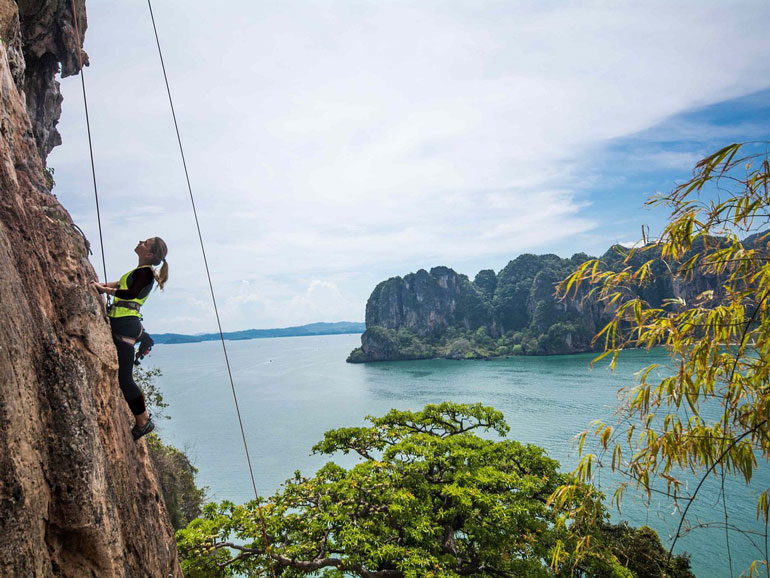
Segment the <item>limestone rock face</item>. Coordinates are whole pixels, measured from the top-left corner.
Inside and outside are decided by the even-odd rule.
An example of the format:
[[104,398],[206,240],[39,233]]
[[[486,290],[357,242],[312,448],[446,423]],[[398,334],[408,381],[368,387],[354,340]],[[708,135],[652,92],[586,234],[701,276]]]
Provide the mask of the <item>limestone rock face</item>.
[[378,285],[367,303],[366,316],[366,326],[376,325],[390,329],[406,328],[420,336],[440,333],[449,326],[460,325],[474,329],[489,319],[485,317],[481,319],[475,318],[465,305],[466,293],[476,292],[465,275],[459,275],[452,269],[445,267],[434,267],[429,273],[424,270],[401,277],[392,278]]
[[[38,148],[45,164],[45,158],[55,146],[61,144],[61,137],[56,128],[61,112],[62,97],[55,76],[59,71],[65,77],[75,74],[80,70],[78,51],[84,64],[88,64],[87,54],[81,50],[87,22],[84,0],[75,0],[79,38],[76,34],[72,9],[72,0],[18,0],[18,22],[19,34],[23,41],[23,71],[14,73],[18,88],[24,87],[26,102]],[[18,60],[18,51],[13,50],[13,60]],[[1,1],[12,4],[10,0]]]
[[[71,11],[63,1],[0,1],[0,26],[4,42],[0,61],[0,231],[0,383],[0,577],[181,577],[174,538],[143,440],[135,443],[130,434],[132,419],[117,384],[115,353],[101,299],[88,285],[97,278],[88,260],[86,242],[74,227],[69,214],[47,190],[42,156],[53,146],[57,107],[45,110],[28,104],[46,101],[55,90],[53,74],[61,62],[65,72],[75,73],[80,41],[69,26]],[[77,4],[85,23],[85,10],[82,0]],[[21,56],[39,59],[33,65]]]
[[[475,359],[511,355],[539,355],[587,352],[602,346],[592,342],[594,336],[611,318],[613,312],[593,298],[585,299],[585,285],[579,295],[560,300],[554,296],[555,286],[588,259],[588,255],[579,253],[566,260],[554,255],[523,254],[511,261],[497,274],[491,270],[479,271],[473,282],[449,268],[438,267],[381,282],[373,291],[366,305],[366,329],[361,339],[362,345],[350,354],[348,361],[358,362],[432,358]],[[660,261],[653,265],[654,278],[649,284],[633,288],[637,295],[654,307],[659,307],[666,299],[681,298],[687,303],[706,290],[721,291],[718,279],[696,272],[684,282],[671,276],[669,266]],[[624,267],[622,246],[609,248],[601,260],[616,271]],[[639,266],[645,260],[660,254],[653,251],[633,256],[632,264]]]

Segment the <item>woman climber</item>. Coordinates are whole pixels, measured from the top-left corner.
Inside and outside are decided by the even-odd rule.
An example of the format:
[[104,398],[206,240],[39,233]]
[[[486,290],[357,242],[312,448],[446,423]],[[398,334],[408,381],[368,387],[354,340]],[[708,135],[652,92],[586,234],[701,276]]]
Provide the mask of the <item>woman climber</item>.
[[[154,237],[138,243],[135,249],[139,259],[138,266],[121,277],[118,282],[102,284],[94,281],[92,285],[101,293],[106,293],[114,296],[114,300],[108,311],[113,338],[116,345],[119,365],[118,374],[119,383],[123,394],[135,418],[135,424],[132,430],[133,439],[137,440],[154,429],[154,424],[147,411],[143,394],[133,379],[134,353],[134,344],[143,336],[140,309],[148,297],[155,281],[162,290],[168,278],[168,266],[166,262],[167,248],[166,243],[159,237]],[[154,267],[162,264],[157,272]]]

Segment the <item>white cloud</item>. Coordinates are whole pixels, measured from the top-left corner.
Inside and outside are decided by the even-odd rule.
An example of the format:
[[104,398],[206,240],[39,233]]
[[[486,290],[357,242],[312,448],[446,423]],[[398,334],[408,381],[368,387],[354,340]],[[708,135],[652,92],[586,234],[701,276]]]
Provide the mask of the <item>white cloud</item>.
[[[596,234],[602,225],[591,216],[590,180],[591,155],[612,140],[643,130],[681,112],[770,86],[770,39],[765,30],[770,8],[765,2],[473,2],[216,3],[178,0],[157,6],[156,15],[215,286],[233,330],[343,317],[362,320],[366,297],[383,271],[407,273],[406,264],[493,260],[522,251],[544,250],[580,235]],[[86,72],[111,275],[131,266],[135,241],[159,233],[170,246],[171,284],[162,302],[169,330],[208,330],[209,318],[188,315],[189,297],[208,304],[208,290],[148,16],[141,5],[90,1],[86,47],[93,64]],[[64,80],[63,145],[52,156],[60,198],[97,246],[78,81]],[[651,161],[670,166],[689,163],[688,153],[661,151]],[[278,284],[270,280],[279,274],[292,279]],[[636,222],[625,236],[637,234]],[[248,292],[240,282],[250,278]]]
[[334,282],[321,280],[312,280],[304,293],[292,297],[289,306],[296,319],[316,319],[322,321],[361,319],[360,304],[345,296]]

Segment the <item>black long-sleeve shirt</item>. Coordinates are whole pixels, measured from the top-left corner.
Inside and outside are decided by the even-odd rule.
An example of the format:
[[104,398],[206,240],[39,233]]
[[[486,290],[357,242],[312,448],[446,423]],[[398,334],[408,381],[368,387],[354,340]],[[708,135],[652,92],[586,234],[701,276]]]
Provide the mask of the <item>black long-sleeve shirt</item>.
[[120,299],[135,299],[144,291],[145,294],[149,292],[154,282],[154,278],[152,271],[149,267],[140,267],[131,272],[127,280],[128,289],[117,289],[114,295]]

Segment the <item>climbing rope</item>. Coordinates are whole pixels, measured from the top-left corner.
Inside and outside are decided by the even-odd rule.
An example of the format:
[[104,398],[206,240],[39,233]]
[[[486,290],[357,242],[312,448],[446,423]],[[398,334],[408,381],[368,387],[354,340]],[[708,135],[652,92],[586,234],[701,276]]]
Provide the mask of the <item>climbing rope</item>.
[[[152,8],[151,0],[147,0],[162,69],[182,162],[196,226],[205,267],[212,301],[216,318],[225,360],[245,452],[255,498],[258,504],[260,500],[256,485],[243,424],[240,411],[219,314],[206,254],[187,166],[170,88],[163,57],[156,24]],[[258,505],[262,533],[265,543],[266,553],[272,577],[275,577],[264,515],[262,507]]]
[[104,276],[104,283],[108,280],[107,276],[106,263],[100,214],[97,183],[95,171],[95,166],[88,108],[84,75],[84,70],[82,58],[82,50],[80,42],[79,28],[75,0],[71,2],[75,32],[79,66],[79,74],[81,81],[84,105],[90,157],[93,185],[95,198],[97,219]]

